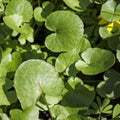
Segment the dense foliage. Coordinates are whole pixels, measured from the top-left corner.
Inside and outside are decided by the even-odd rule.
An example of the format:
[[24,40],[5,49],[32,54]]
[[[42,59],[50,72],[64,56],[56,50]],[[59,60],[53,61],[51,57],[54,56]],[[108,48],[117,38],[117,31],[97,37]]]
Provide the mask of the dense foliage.
[[0,119],[3,120],[67,120],[120,120],[120,1],[118,0],[0,0]]

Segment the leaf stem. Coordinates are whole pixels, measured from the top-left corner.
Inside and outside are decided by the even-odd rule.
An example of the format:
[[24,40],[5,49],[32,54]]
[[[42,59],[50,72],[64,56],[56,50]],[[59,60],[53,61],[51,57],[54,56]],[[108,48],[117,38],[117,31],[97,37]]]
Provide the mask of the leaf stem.
[[38,5],[40,8],[40,1],[42,0],[38,0]]
[[51,119],[52,120],[54,120],[51,113],[49,106],[45,97],[45,94],[43,94],[44,101],[48,109]]

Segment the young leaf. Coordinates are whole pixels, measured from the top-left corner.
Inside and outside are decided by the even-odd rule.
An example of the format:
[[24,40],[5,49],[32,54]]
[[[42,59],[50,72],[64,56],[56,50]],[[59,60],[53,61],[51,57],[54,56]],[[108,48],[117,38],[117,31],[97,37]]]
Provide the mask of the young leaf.
[[68,11],[63,11],[64,10],[60,11],[56,11],[50,14],[47,18],[45,22],[45,25],[47,29],[54,32],[54,33],[51,34],[47,36],[46,41],[45,39],[45,44],[47,48],[54,52],[71,51],[72,51],[72,50],[76,52],[76,46],[78,49],[78,43],[79,45],[81,38],[82,40],[84,30],[83,27],[83,23],[81,19],[77,15],[72,12]]
[[[17,96],[20,101],[23,108],[23,109],[30,106],[35,105],[38,100],[40,97],[40,96],[45,94],[51,96],[59,96],[61,93],[64,87],[63,81],[62,80],[59,76],[57,72],[51,64],[47,63],[44,61],[40,60],[36,60],[32,59],[25,62],[20,65],[15,74],[14,83],[15,88],[17,93]],[[27,95],[27,99],[26,97]]]
[[98,48],[88,48],[88,49],[84,51],[81,55],[81,56],[83,60],[78,60],[78,62],[76,62],[76,67],[78,70],[83,72],[84,74],[89,75],[94,75],[105,71],[111,67],[112,67],[115,62],[115,59],[114,54],[111,54],[113,53],[107,50],[105,50]]

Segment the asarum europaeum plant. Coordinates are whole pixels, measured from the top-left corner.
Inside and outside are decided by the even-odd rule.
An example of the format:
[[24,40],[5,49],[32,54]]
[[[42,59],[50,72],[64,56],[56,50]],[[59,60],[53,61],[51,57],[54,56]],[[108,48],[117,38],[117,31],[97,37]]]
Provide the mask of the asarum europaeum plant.
[[45,0],[1,0],[0,3],[0,119],[3,120],[109,120],[120,120],[120,1],[118,0]]

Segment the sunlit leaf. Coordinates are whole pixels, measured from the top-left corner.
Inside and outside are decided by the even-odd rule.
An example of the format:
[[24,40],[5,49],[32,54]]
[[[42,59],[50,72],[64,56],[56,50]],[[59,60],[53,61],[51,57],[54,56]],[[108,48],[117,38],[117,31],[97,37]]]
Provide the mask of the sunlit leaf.
[[94,75],[105,71],[111,67],[112,67],[115,62],[115,59],[114,54],[111,54],[113,53],[107,50],[105,50],[98,48],[89,48],[86,50],[81,54],[82,60],[78,60],[78,62],[76,62],[76,68],[80,71],[81,71],[85,74],[90,75]]
[[[40,97],[40,96],[45,94],[51,96],[59,96],[61,93],[64,87],[63,82],[56,71],[53,66],[48,63],[45,62],[41,60],[28,60],[20,65],[16,72],[14,80],[14,84],[17,94],[17,96],[20,101],[23,108],[25,108],[36,104],[36,103]],[[27,100],[26,98],[27,95]]]
[[6,9],[5,13],[7,16],[17,14],[23,17],[23,21],[25,22],[29,22],[32,17],[33,12],[32,5],[30,4],[31,3],[26,0],[11,0],[7,6]]
[[83,36],[83,25],[82,21],[77,15],[72,12],[68,11],[56,11],[52,13],[47,17],[47,18],[45,22],[45,24],[47,28],[48,29],[53,32],[52,34],[48,35],[45,41],[45,44],[47,48],[54,52],[69,51],[73,50],[74,51],[76,52],[76,49],[78,49],[78,44],[79,44],[81,39]]

